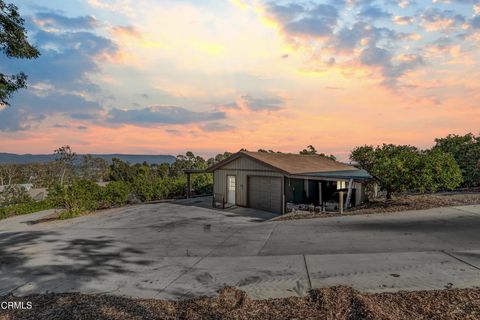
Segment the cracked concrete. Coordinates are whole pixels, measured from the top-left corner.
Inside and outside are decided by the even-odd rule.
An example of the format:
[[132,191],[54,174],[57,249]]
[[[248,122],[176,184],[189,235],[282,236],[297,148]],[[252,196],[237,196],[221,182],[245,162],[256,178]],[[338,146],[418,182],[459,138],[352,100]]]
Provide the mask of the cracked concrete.
[[51,215],[52,211],[0,220],[0,294],[11,292],[20,295],[49,291],[62,292],[108,293],[135,297],[177,299],[202,295],[212,295],[220,288],[226,285],[238,286],[255,298],[298,296],[304,295],[311,287],[324,287],[334,285],[349,285],[361,290],[372,292],[480,286],[480,206],[451,207],[409,212],[276,222],[264,221],[274,216],[268,213],[242,208],[221,211],[203,207],[209,201],[200,199],[173,203],[147,204],[103,211],[71,220],[35,223]]

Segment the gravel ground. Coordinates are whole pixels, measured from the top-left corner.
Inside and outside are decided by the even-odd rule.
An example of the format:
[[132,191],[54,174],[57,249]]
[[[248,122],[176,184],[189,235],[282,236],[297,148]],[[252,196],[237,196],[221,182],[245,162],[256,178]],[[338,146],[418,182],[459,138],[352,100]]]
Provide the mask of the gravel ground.
[[[474,192],[476,193],[448,193],[434,194],[412,195],[402,195],[396,196],[392,199],[388,200],[381,198],[376,199],[362,206],[357,207],[343,213],[343,215],[354,215],[395,212],[430,209],[439,207],[456,206],[471,205],[480,204],[480,193]],[[337,213],[324,214],[320,213],[300,212],[295,213],[291,213],[272,219],[276,221],[302,219],[318,218],[336,216],[341,215]]]
[[451,289],[447,290],[370,294],[360,293],[349,287],[336,287],[313,290],[305,298],[291,298],[260,300],[252,300],[242,291],[228,287],[222,289],[216,297],[179,301],[149,300],[131,299],[117,296],[77,294],[73,293],[36,295],[20,298],[10,296],[2,297],[0,301],[31,301],[34,307],[30,310],[0,311],[0,319],[150,319],[373,319],[480,319],[480,289]]

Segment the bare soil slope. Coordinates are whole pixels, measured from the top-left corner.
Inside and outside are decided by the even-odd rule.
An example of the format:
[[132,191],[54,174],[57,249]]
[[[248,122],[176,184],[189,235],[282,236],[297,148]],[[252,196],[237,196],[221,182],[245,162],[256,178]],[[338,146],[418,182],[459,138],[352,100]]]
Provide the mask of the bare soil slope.
[[[480,204],[480,193],[442,193],[439,194],[405,195],[396,196],[392,199],[388,200],[384,198],[378,198],[362,206],[357,207],[343,213],[343,215],[352,215],[397,212],[428,209],[441,207],[456,206],[473,205]],[[300,212],[286,214],[272,220],[286,220],[303,219],[327,217],[340,215],[337,213],[326,214],[324,213],[306,212],[298,211]]]

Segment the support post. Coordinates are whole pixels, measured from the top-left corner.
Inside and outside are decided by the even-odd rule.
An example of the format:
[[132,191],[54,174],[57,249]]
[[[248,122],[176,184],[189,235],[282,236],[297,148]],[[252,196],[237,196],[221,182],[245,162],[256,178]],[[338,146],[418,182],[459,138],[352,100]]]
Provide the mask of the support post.
[[190,198],[191,182],[191,180],[190,173],[187,173],[187,198]]
[[306,197],[309,198],[310,194],[309,196],[309,181],[308,179],[304,179],[304,189]]
[[318,182],[319,192],[319,205],[321,206],[323,204],[322,191],[322,182]]
[[344,204],[343,201],[344,197],[344,193],[345,192],[341,191],[339,193],[339,208],[340,214],[343,214],[344,206],[343,208]]
[[352,192],[353,184],[353,179],[350,179],[349,182],[348,186],[348,190],[347,197],[345,203],[345,209],[348,209],[350,206]]

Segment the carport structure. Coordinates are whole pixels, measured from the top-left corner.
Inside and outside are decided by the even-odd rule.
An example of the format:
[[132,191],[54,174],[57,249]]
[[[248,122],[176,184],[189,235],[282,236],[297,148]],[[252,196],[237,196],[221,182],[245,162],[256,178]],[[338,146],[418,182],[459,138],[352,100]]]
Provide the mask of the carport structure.
[[308,155],[241,151],[210,167],[206,171],[214,173],[214,193],[217,197],[221,197],[223,202],[233,205],[253,208],[281,214],[285,213],[287,203],[302,204],[312,204],[320,207],[326,203],[338,203],[338,191],[346,191],[345,207],[360,205],[365,199],[365,190],[364,183],[372,178],[366,171],[319,155]]

